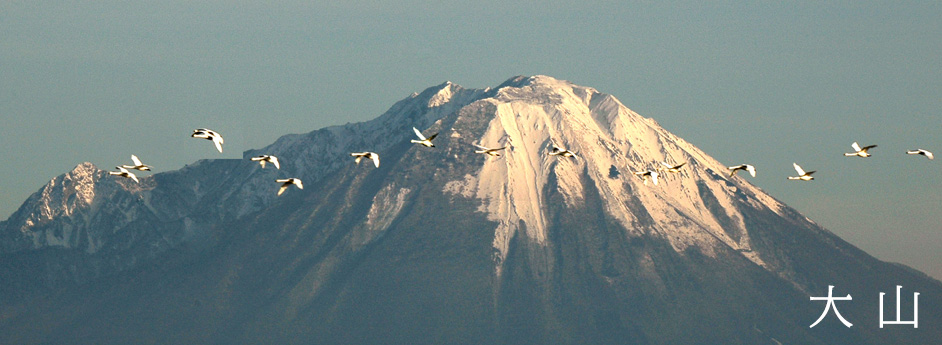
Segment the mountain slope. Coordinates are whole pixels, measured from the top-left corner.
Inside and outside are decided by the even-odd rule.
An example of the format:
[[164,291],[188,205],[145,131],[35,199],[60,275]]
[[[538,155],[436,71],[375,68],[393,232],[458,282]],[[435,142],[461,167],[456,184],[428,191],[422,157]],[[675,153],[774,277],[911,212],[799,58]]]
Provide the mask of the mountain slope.
[[[349,152],[387,146],[413,136],[410,126],[424,127],[488,90],[467,90],[451,83],[445,83],[412,95],[399,102],[383,115],[371,121],[325,128],[305,134],[287,135],[265,148],[244,153],[246,158],[261,154],[272,154],[281,157],[282,170],[260,169],[258,164],[247,160],[203,160],[179,170],[142,177],[140,185],[113,177],[90,163],[82,163],[70,172],[55,178],[31,197],[7,220],[0,223],[0,255],[28,252],[45,252],[51,254],[32,259],[30,263],[12,263],[11,269],[45,282],[33,282],[33,286],[87,281],[126,270],[155,259],[157,254],[183,246],[200,248],[215,245],[211,230],[218,223],[235,219],[264,208],[277,200],[275,179],[287,176],[298,177],[310,185],[350,163]],[[63,266],[60,256],[81,253]],[[24,289],[8,286],[13,291]]]
[[[247,161],[207,161],[143,181],[139,191],[94,171],[77,192],[94,185],[95,197],[53,214],[46,224],[80,224],[78,214],[106,218],[96,203],[131,221],[114,232],[140,233],[119,251],[92,250],[76,241],[34,242],[30,249],[22,238],[9,235],[13,226],[49,236],[67,225],[21,226],[41,205],[61,205],[60,199],[35,196],[3,226],[5,281],[29,281],[34,261],[72,264],[90,256],[116,261],[141,252],[158,223],[166,222],[164,233],[180,233],[132,264],[109,266],[65,289],[48,289],[0,307],[0,342],[169,343],[716,343],[798,343],[805,344],[930,343],[941,335],[937,327],[877,329],[877,296],[900,285],[920,293],[920,324],[942,323],[942,286],[937,281],[870,257],[740,178],[730,176],[722,163],[627,108],[612,96],[545,76],[513,78],[493,89],[469,90],[447,82],[401,101],[376,120],[283,137],[269,147],[245,155],[272,153],[282,158],[284,173],[304,178],[306,188],[274,198],[273,173]],[[831,315],[820,326],[808,329],[825,307],[807,297],[827,295],[827,285],[836,285],[836,295],[853,294],[853,302],[838,302],[841,314],[856,325],[848,330]],[[688,162],[679,174],[667,174],[659,185],[646,185],[632,172],[656,167],[659,161]],[[370,149],[381,153],[382,168],[353,164],[348,152]],[[412,126],[439,134],[432,149],[408,143]],[[473,144],[509,147],[500,158],[473,154]],[[554,142],[578,153],[574,159],[546,155]],[[104,249],[122,237],[101,236]],[[22,296],[21,289],[7,288],[3,296]],[[47,276],[66,282],[56,270],[45,270]],[[94,222],[96,230],[121,222]],[[145,204],[153,218],[140,217]],[[54,181],[50,190],[68,190]]]

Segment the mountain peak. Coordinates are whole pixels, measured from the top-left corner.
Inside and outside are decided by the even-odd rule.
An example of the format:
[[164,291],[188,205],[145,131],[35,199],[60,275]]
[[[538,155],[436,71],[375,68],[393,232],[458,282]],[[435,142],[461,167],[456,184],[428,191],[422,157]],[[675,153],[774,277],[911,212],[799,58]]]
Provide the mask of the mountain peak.
[[533,75],[531,76],[519,75],[510,78],[497,86],[496,89],[507,87],[521,88],[533,85],[538,85],[560,87],[568,87],[579,86],[571,82],[545,75]]
[[527,85],[531,82],[533,77],[529,76],[519,75],[510,78],[505,81],[497,86],[496,89],[499,89],[505,87],[522,87]]
[[85,174],[94,173],[102,170],[90,162],[84,162],[79,164],[70,171],[70,174]]
[[105,172],[89,162],[83,162],[68,172],[52,179],[37,192],[32,195],[8,220],[5,224],[7,228],[2,237],[14,238],[0,246],[0,252],[18,251],[30,248],[37,248],[48,245],[53,246],[69,246],[69,234],[62,229],[62,222],[71,223],[79,218],[94,204],[98,191],[96,186],[101,178],[105,176]]
[[89,162],[85,162],[78,165],[71,171],[63,176],[62,175],[61,184],[57,184],[55,178],[50,184],[54,186],[63,188],[67,194],[74,193],[76,206],[87,206],[91,204],[95,196],[95,184],[101,177],[104,171],[98,168],[93,164]]
[[[84,162],[36,192],[0,229],[0,254],[11,260],[0,263],[0,315],[12,315],[0,325],[0,342],[67,342],[73,334],[86,334],[88,343],[122,343],[149,334],[171,343],[275,342],[280,343],[401,343],[462,341],[480,343],[798,343],[802,344],[881,343],[866,327],[809,330],[807,325],[821,310],[807,300],[835,285],[855,296],[872,296],[895,283],[931,296],[942,295],[940,284],[869,257],[769,196],[696,147],[629,109],[613,96],[559,79],[540,75],[512,77],[495,89],[466,89],[448,81],[407,97],[373,120],[284,136],[256,153],[278,155],[282,169],[264,168],[247,159],[204,160],[177,171],[160,173],[134,184]],[[38,292],[33,300],[6,297],[26,286],[50,286],[61,281],[90,285],[53,301]],[[840,311],[851,320],[876,319],[874,303],[843,304]],[[307,187],[276,196],[275,177],[300,177]],[[382,167],[354,163],[350,152],[373,151],[383,157]],[[434,148],[410,144],[415,127],[427,135],[438,133]],[[661,170],[657,185],[635,173],[660,168],[685,163],[676,173]],[[940,331],[929,328],[929,333],[915,333],[917,343],[932,343]],[[472,144],[501,149],[498,156],[476,154]],[[575,158],[549,155],[555,144],[575,152]],[[927,299],[927,309],[939,308],[939,300]],[[181,315],[195,315],[186,322],[171,322]],[[23,284],[23,277],[37,277],[35,285]],[[929,323],[942,321],[929,312]]]
[[455,93],[463,89],[461,86],[454,84],[449,81],[447,81],[439,86],[440,90],[433,95],[429,100],[427,106],[430,108],[438,107],[448,103],[451,99]]
[[[500,263],[507,257],[514,234],[523,233],[531,240],[541,244],[549,238],[545,190],[554,184],[568,207],[583,208],[588,190],[598,191],[605,212],[633,235],[663,237],[680,253],[695,246],[711,257],[718,247],[731,247],[750,254],[752,245],[741,214],[734,205],[737,200],[748,200],[758,207],[780,213],[781,204],[745,180],[724,174],[726,167],[694,146],[627,108],[613,96],[563,80],[538,75],[530,77],[519,76],[510,79],[499,87],[493,97],[481,99],[491,107],[466,107],[454,121],[456,136],[489,147],[509,145],[511,149],[501,158],[486,160],[478,172],[451,182],[445,189],[459,195],[473,195],[483,202],[491,220],[500,224],[495,231],[494,244]],[[680,173],[663,175],[659,185],[650,185],[633,172],[659,168],[662,161],[672,164],[688,163]],[[547,155],[554,144],[576,152],[577,158],[564,158]],[[718,215],[700,212],[716,203],[722,205],[724,212]],[[759,265],[766,265],[757,255],[742,254]],[[460,128],[482,128],[479,133],[463,133]],[[612,169],[620,173],[618,178],[609,177]]]

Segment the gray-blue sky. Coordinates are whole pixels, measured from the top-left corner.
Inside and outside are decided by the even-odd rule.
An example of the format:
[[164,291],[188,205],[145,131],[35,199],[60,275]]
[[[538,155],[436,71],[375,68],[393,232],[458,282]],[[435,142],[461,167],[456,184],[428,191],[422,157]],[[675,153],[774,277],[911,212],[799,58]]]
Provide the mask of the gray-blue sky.
[[[9,1],[0,3],[0,119],[0,144],[4,148],[0,170],[0,218],[4,218],[50,179],[87,160],[105,169],[128,161],[131,153],[164,172],[204,158],[239,158],[244,150],[266,146],[282,134],[307,132],[325,126],[372,119],[409,93],[449,80],[469,88],[494,86],[514,75],[544,74],[600,89],[728,164],[754,163],[760,172],[754,183],[852,243],[882,259],[902,262],[942,278],[942,162],[904,155],[906,149],[922,147],[942,153],[942,20],[942,4],[930,2],[762,2],[757,4],[684,2],[560,1],[490,2],[376,1],[317,3],[309,1],[168,1],[146,2],[108,1]],[[196,127],[211,127],[226,136],[226,153],[218,154],[205,142],[188,138]],[[841,157],[853,141],[880,145],[867,160]],[[793,161],[818,172],[813,183],[786,181]]]

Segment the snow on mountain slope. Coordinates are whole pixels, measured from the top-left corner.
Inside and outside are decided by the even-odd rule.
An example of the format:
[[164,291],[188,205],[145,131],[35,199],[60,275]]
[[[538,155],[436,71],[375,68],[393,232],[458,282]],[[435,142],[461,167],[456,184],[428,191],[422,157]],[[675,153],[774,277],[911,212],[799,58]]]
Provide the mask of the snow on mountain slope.
[[[657,125],[656,121],[639,116],[610,95],[546,76],[514,77],[494,89],[465,89],[449,81],[405,98],[374,120],[325,128],[305,134],[285,135],[266,148],[244,152],[244,160],[210,160],[197,162],[182,169],[143,178],[140,185],[125,183],[86,163],[54,180],[33,196],[0,228],[0,251],[9,252],[53,247],[78,249],[93,254],[105,247],[132,248],[145,239],[161,239],[157,252],[194,239],[211,240],[210,228],[263,209],[277,201],[273,179],[288,176],[299,177],[309,186],[352,162],[349,152],[371,150],[383,155],[385,150],[413,138],[412,128],[441,130],[458,141],[493,147],[511,145],[500,157],[489,157],[479,171],[446,185],[446,192],[481,199],[489,219],[498,223],[493,242],[498,254],[497,272],[507,254],[509,242],[522,223],[527,237],[538,243],[545,242],[547,218],[543,192],[552,177],[568,205],[581,205],[584,188],[582,175],[587,175],[603,198],[606,211],[635,236],[654,235],[667,238],[678,252],[693,246],[708,254],[719,244],[737,249],[756,263],[765,264],[751,249],[750,239],[734,201],[742,201],[780,213],[783,205],[741,178],[729,176],[726,166]],[[396,189],[376,197],[366,227],[380,233],[395,217],[409,192]],[[645,185],[632,172],[657,167],[661,161],[672,163],[688,162],[678,174],[662,172],[660,185]],[[278,155],[282,169],[263,169],[246,158],[262,154]],[[483,134],[460,131],[461,123],[480,116],[489,119]],[[576,159],[547,155],[554,142],[577,153]],[[442,119],[459,113],[451,128],[443,128]],[[719,218],[710,209],[725,213]]]
[[[481,97],[488,89],[465,89],[449,81],[410,96],[396,103],[386,113],[371,121],[328,127],[303,134],[285,135],[266,148],[244,152],[244,160],[201,160],[178,170],[141,177],[141,184],[110,176],[90,163],[82,163],[71,171],[53,179],[32,196],[7,220],[0,223],[0,254],[54,248],[82,251],[89,255],[128,255],[146,246],[148,253],[141,260],[189,241],[213,242],[212,229],[223,223],[263,209],[277,201],[275,179],[288,176],[301,178],[305,184],[311,185],[340,168],[353,163],[349,152],[369,150],[383,154],[385,149],[414,136],[412,126],[425,129],[432,123]],[[282,169],[263,169],[247,158],[261,154],[273,154],[279,157]],[[380,224],[389,220],[377,215]],[[121,265],[127,269],[135,264]],[[109,254],[99,254],[104,248]]]
[[[491,118],[484,135],[475,143],[491,147],[512,146],[502,158],[489,158],[479,172],[448,184],[445,191],[479,198],[484,201],[483,211],[501,225],[495,231],[494,246],[500,253],[499,263],[506,257],[509,242],[522,220],[528,238],[540,243],[546,240],[546,216],[542,193],[551,175],[555,176],[559,188],[570,205],[579,205],[584,188],[580,174],[587,173],[603,198],[608,212],[635,236],[654,235],[667,238],[678,252],[694,245],[709,255],[716,245],[728,246],[741,251],[757,264],[765,265],[758,256],[751,253],[750,241],[741,217],[732,201],[737,199],[780,213],[783,205],[740,177],[730,177],[725,166],[687,142],[664,130],[653,120],[644,118],[630,110],[610,95],[545,76],[536,76],[528,78],[518,77],[508,86],[498,89],[495,95],[472,104],[468,108]],[[672,164],[687,163],[678,174],[662,172],[660,185],[646,185],[632,172],[657,168],[662,161]],[[705,191],[712,194],[737,229],[730,229],[710,213],[702,195]],[[554,143],[574,151],[579,157],[567,158],[547,155]],[[474,133],[457,133],[462,138],[472,138]],[[613,168],[619,173],[617,179],[609,176]]]
[[[833,344],[896,343],[902,338],[929,344],[940,335],[930,327],[899,337],[875,326],[847,328],[838,323],[809,330],[822,305],[807,302],[833,285],[861,300],[841,305],[841,312],[855,323],[878,318],[874,297],[898,284],[923,293],[926,311],[942,305],[939,282],[867,255],[751,185],[749,177],[731,176],[725,165],[598,90],[543,76],[515,77],[492,89],[465,89],[448,82],[408,97],[374,120],[285,136],[266,148],[245,152],[245,157],[271,153],[279,157],[283,169],[263,169],[248,159],[201,160],[178,170],[143,177],[140,184],[111,176],[87,163],[55,179],[35,194],[7,221],[0,223],[0,258],[0,343],[68,343],[78,333],[89,343],[129,343],[142,339],[178,343],[274,342],[279,343],[499,343],[766,343]],[[663,171],[659,185],[647,184],[632,172],[659,167],[659,162],[686,163],[677,174]],[[302,178],[306,187],[276,198],[275,177]],[[353,162],[350,151],[377,151],[384,159],[380,168]],[[413,126],[437,137],[434,148],[411,144]],[[507,148],[499,158],[474,153],[473,144]],[[554,142],[577,153],[575,159],[547,155]],[[926,323],[939,322],[939,314],[924,313]]]
[[53,179],[39,191],[29,198],[23,206],[4,223],[7,227],[0,236],[3,240],[0,244],[3,252],[9,252],[46,247],[76,248],[88,253],[94,253],[101,249],[114,229],[122,228],[137,218],[136,210],[129,205],[135,201],[128,198],[130,192],[140,193],[153,187],[152,180],[145,179],[139,184],[123,179],[107,178],[107,172],[99,169],[90,163],[84,163],[77,166],[71,171]]

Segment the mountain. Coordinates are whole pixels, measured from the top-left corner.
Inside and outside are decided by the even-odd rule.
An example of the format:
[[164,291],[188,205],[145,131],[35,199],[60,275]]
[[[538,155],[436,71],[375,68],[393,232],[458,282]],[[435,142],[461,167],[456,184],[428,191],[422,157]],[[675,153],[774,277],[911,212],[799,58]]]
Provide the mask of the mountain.
[[[515,77],[492,89],[467,89],[448,82],[405,98],[375,120],[285,136],[266,148],[245,152],[243,160],[208,160],[141,179],[140,185],[113,177],[87,163],[49,182],[0,227],[0,343],[538,343],[875,344],[932,343],[942,335],[942,284],[912,269],[879,261],[847,243],[738,176],[730,176],[724,164],[628,108],[611,95],[546,76]],[[919,292],[920,328],[897,325],[878,328],[879,292],[893,296],[896,285]],[[813,329],[826,304],[808,298],[826,296],[829,284],[835,286],[835,296],[853,295],[853,301],[836,301],[841,314],[855,325],[846,329],[832,313]],[[646,184],[632,172],[657,167],[661,161],[687,164],[676,174],[664,173],[658,185]],[[300,177],[306,186],[276,198],[274,178]],[[435,149],[409,144],[413,127],[437,134]],[[283,169],[263,169],[246,158],[260,154],[278,155]],[[354,164],[350,151],[378,151],[383,165]],[[475,154],[473,144],[510,147],[497,157]],[[554,143],[576,152],[575,159],[546,155]],[[885,308],[892,315],[893,298]]]
[[[449,82],[398,102],[386,113],[373,121],[326,128],[302,135],[286,135],[262,150],[245,152],[243,160],[203,160],[179,170],[142,177],[140,184],[112,177],[89,162],[81,164],[71,171],[55,178],[26,201],[7,221],[0,223],[0,254],[55,252],[37,268],[28,270],[31,279],[42,279],[47,283],[82,282],[129,269],[155,258],[164,251],[183,246],[201,248],[213,246],[217,240],[209,230],[217,223],[233,220],[265,208],[276,200],[274,179],[295,175],[310,185],[350,164],[349,151],[388,146],[412,136],[411,125],[423,128],[476,98],[487,90],[466,90]],[[261,154],[273,154],[279,157],[282,169],[259,169],[259,164],[246,159]],[[82,254],[62,261],[59,255]],[[381,134],[385,130],[396,131]]]

